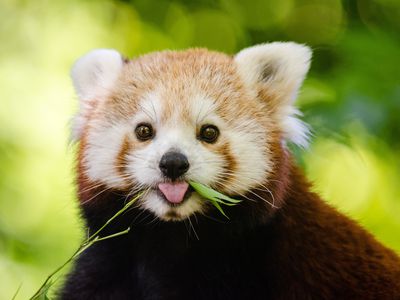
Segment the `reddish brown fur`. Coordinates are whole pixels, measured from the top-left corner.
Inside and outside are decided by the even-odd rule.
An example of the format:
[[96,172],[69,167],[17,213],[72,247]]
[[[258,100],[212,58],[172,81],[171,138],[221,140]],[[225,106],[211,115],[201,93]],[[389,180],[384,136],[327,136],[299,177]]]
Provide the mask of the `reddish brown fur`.
[[[391,250],[382,245],[370,234],[363,229],[355,222],[342,215],[322,201],[319,196],[311,192],[311,187],[297,168],[291,167],[291,187],[287,192],[285,207],[281,211],[282,217],[285,221],[277,234],[285,236],[280,247],[280,260],[296,261],[295,273],[291,274],[302,288],[316,291],[314,297],[320,299],[400,299],[400,261],[398,256]],[[289,287],[288,295],[291,288],[295,290],[299,287]],[[341,290],[341,286],[350,287]]]
[[223,169],[224,174],[222,179],[218,182],[215,188],[220,190],[224,188],[224,186],[228,185],[231,183],[235,184],[235,180],[237,180],[234,175],[237,169],[237,163],[235,158],[231,151],[230,147],[228,143],[223,143],[222,145],[218,146],[217,152],[224,157],[224,161],[225,163]]
[[127,160],[126,162],[126,157],[132,149],[132,145],[130,139],[128,135],[126,135],[124,139],[121,147],[116,159],[116,168],[119,175],[124,178],[127,175],[126,170]]

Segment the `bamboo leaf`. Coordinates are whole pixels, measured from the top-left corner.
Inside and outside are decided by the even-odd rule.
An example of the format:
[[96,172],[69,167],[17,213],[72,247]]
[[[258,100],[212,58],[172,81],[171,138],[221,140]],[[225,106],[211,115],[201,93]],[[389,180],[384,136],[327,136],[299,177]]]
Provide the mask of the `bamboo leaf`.
[[221,213],[223,215],[227,218],[229,219],[229,218],[223,210],[219,203],[211,199],[209,199],[210,201]]
[[225,213],[222,208],[220,204],[222,204],[228,206],[232,206],[236,205],[242,201],[240,200],[234,199],[221,193],[216,191],[213,189],[202,184],[196,182],[190,181],[189,183],[198,194],[204,198],[210,201],[221,213],[222,214],[229,219],[229,218]]
[[212,198],[220,200],[224,200],[229,203],[232,203],[237,204],[241,202],[241,200],[234,199],[219,192],[213,189],[202,184],[196,182],[190,181],[189,184],[202,196],[208,199]]

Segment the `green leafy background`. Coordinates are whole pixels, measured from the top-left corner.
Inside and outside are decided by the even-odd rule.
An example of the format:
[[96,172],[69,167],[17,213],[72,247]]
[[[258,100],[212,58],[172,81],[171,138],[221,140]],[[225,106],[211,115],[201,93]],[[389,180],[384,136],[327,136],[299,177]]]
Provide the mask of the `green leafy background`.
[[313,139],[309,150],[293,149],[315,187],[330,203],[357,220],[372,232],[384,243],[400,252],[400,23],[400,2],[396,0],[345,1],[255,0],[150,1],[146,0],[124,1],[103,0],[95,1],[71,0],[0,0],[0,299],[10,299],[22,283],[17,299],[25,299],[32,295],[48,274],[72,254],[83,236],[82,224],[79,220],[74,187],[74,146],[69,145],[69,120],[78,105],[68,75],[70,66],[76,58],[93,48],[115,48],[130,57],[150,51],[202,46],[233,54],[244,47],[263,42],[278,40],[292,40],[310,45],[314,51],[312,69],[299,97],[298,105],[304,113],[304,118],[313,128]]

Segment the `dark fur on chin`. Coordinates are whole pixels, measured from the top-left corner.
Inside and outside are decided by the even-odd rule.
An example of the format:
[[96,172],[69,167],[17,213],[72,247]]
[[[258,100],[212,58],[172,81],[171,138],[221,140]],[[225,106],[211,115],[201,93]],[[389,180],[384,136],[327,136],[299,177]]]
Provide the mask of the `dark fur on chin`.
[[[114,233],[132,226],[132,230],[126,235],[103,241],[90,248],[79,258],[60,293],[60,299],[277,299],[400,299],[400,261],[396,254],[383,246],[357,224],[324,203],[314,194],[300,172],[288,162],[286,170],[288,180],[271,187],[277,195],[280,208],[275,210],[263,202],[247,201],[235,207],[225,209],[232,221],[227,221],[216,211],[208,217],[200,215],[191,219],[199,239],[188,226],[188,222],[173,222],[151,221],[155,218],[148,213],[133,209],[120,217],[105,231],[104,235]],[[83,214],[92,232],[98,228],[117,211],[122,208],[126,196],[114,192],[110,192],[83,206]],[[270,197],[261,193],[261,197]]]

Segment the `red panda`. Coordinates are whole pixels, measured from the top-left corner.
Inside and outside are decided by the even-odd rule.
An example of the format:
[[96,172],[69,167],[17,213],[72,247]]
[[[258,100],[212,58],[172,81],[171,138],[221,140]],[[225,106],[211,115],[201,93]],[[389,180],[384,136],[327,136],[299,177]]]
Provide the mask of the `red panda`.
[[[302,146],[307,145],[308,127],[299,118],[294,103],[298,91],[310,66],[311,52],[307,46],[289,42],[285,43],[276,42],[247,48],[232,56],[203,49],[155,52],[130,60],[125,59],[116,50],[94,50],[78,60],[72,70],[72,79],[81,105],[73,123],[73,134],[79,145],[77,179],[81,211],[90,232],[94,232],[119,210],[129,198],[143,190],[147,191],[132,208],[108,226],[105,235],[133,227],[128,234],[97,243],[80,256],[59,293],[61,299],[330,299],[400,299],[400,259],[394,252],[377,242],[371,234],[324,202],[311,189],[301,170],[297,167],[287,146],[289,142]],[[214,206],[204,199],[188,185],[189,180],[198,182],[242,201],[239,205],[223,208],[230,219],[223,217]]]

